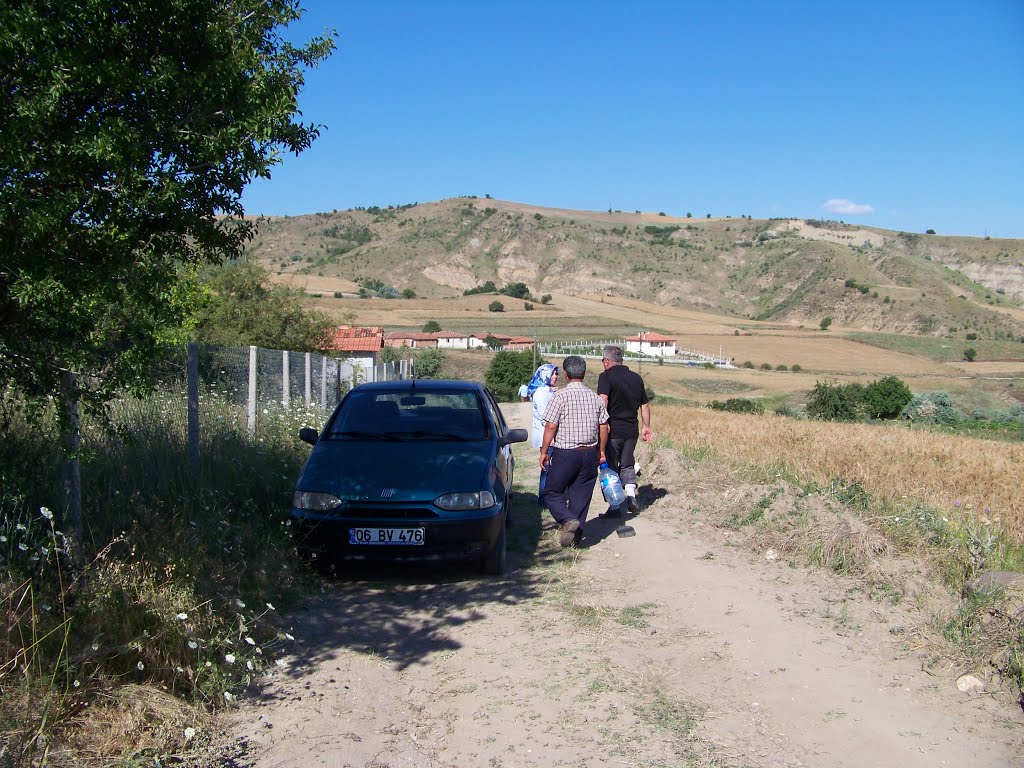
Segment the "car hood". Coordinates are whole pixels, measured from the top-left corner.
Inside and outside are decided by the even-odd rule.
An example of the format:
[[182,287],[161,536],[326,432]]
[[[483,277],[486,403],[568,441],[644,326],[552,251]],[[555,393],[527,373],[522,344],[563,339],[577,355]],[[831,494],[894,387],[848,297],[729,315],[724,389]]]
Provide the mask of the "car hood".
[[431,500],[444,493],[477,491],[490,488],[488,477],[492,454],[492,441],[461,442],[449,441],[374,442],[351,440],[325,440],[316,445],[302,472],[298,485],[299,490],[330,493],[345,501],[381,501],[394,502]]

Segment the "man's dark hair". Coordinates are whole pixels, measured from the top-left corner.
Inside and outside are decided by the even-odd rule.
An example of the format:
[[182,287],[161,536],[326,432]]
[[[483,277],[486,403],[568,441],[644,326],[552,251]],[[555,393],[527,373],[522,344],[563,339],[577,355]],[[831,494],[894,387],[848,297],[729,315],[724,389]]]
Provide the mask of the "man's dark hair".
[[562,368],[567,378],[571,380],[584,380],[586,372],[586,362],[581,356],[572,355],[564,359]]
[[604,347],[603,354],[604,358],[614,363],[619,364],[623,363],[623,353],[621,347],[614,345],[608,345]]

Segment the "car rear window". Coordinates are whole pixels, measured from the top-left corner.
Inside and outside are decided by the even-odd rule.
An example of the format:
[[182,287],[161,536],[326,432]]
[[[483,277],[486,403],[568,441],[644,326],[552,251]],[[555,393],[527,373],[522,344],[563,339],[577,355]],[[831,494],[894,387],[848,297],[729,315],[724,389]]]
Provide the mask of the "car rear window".
[[489,431],[478,393],[470,391],[363,391],[355,390],[348,396],[341,411],[332,423],[328,436],[332,438],[381,436],[398,438],[427,439],[431,438],[477,440],[489,438]]

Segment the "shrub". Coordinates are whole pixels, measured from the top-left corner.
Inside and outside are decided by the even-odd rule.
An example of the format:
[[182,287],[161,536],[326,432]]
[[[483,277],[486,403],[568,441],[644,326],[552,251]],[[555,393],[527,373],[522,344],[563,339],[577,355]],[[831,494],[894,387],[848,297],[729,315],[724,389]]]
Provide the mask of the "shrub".
[[741,367],[747,369],[754,369],[755,367],[754,363],[752,361],[748,360],[742,363]]
[[519,387],[530,380],[534,372],[534,359],[532,351],[499,351],[493,356],[484,376],[484,383],[492,392],[498,400],[508,402],[517,400]]
[[713,401],[708,404],[708,407],[714,410],[744,413],[760,414],[764,412],[764,405],[759,401],[746,398],[729,398],[725,402]]
[[780,365],[776,365],[775,370],[780,371],[787,371],[788,369],[787,365],[783,364],[778,364]]
[[808,416],[815,419],[833,421],[859,421],[863,416],[867,407],[864,393],[865,389],[862,385],[855,383],[842,385],[837,383],[817,382],[807,399],[806,409]]
[[525,299],[530,298],[530,291],[524,282],[516,282],[515,283],[511,283],[501,288],[500,293],[509,297]]
[[416,293],[414,289],[408,287],[403,290],[401,294],[403,299],[412,299],[416,297]]
[[545,294],[541,297],[540,302],[542,305],[546,305],[551,302],[552,298],[551,294]]
[[534,309],[534,305],[532,303],[528,302],[524,302],[524,309],[528,311],[530,311]]
[[337,291],[333,293],[333,297],[337,299],[343,298],[343,293],[339,291]]
[[777,415],[797,419],[804,420],[807,418],[807,414],[800,409],[789,405],[782,405],[777,407],[773,412]]
[[924,234],[930,235],[934,235],[936,234],[936,230],[932,229],[927,229]]
[[905,406],[900,415],[902,419],[925,424],[935,424],[954,425],[962,420],[962,415],[955,407],[951,398],[947,393],[939,391],[914,395],[910,402]]
[[422,351],[415,357],[414,362],[415,375],[419,378],[438,378],[444,361],[444,351],[438,348],[430,348]]
[[772,368],[771,364],[767,363],[763,363],[760,365],[760,369],[768,371],[772,370]]
[[431,320],[425,323],[422,329],[422,332],[427,333],[434,333],[438,332],[442,329],[440,325],[437,321]]
[[793,364],[789,369],[793,372],[798,372],[802,371],[802,367],[798,364]]
[[968,362],[974,362],[977,356],[977,351],[973,348],[966,348],[963,353],[963,359]]
[[978,336],[977,333],[973,332],[969,332],[965,334],[965,339],[970,341],[977,340]]
[[821,330],[827,330],[831,325],[833,321],[833,317],[827,316],[820,321],[820,326]]
[[493,282],[494,281],[486,281],[486,282],[474,288],[464,290],[462,295],[473,295],[483,293],[492,293],[497,292],[497,288]]
[[896,376],[889,376],[869,384],[865,389],[865,397],[868,407],[868,413],[872,418],[881,419],[894,419],[898,417],[904,408],[912,399],[913,395],[908,386]]
[[504,305],[499,301],[496,300],[491,302],[488,306],[488,310],[491,312],[504,312]]

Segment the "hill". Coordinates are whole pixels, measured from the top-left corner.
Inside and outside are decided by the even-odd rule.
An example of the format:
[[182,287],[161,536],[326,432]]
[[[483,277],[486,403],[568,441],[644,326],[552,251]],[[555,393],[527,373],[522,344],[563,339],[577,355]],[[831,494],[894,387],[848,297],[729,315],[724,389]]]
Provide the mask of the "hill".
[[361,284],[371,286],[370,295],[411,290],[419,297],[447,299],[491,280],[499,286],[522,281],[537,298],[546,293],[623,298],[721,316],[724,322],[767,321],[793,327],[817,327],[825,316],[851,330],[944,337],[972,334],[983,340],[1016,340],[1024,337],[1024,241],[905,233],[821,220],[673,217],[655,213],[594,212],[552,209],[499,200],[464,197],[427,203],[266,218],[247,252],[285,282],[324,296],[353,294]]

